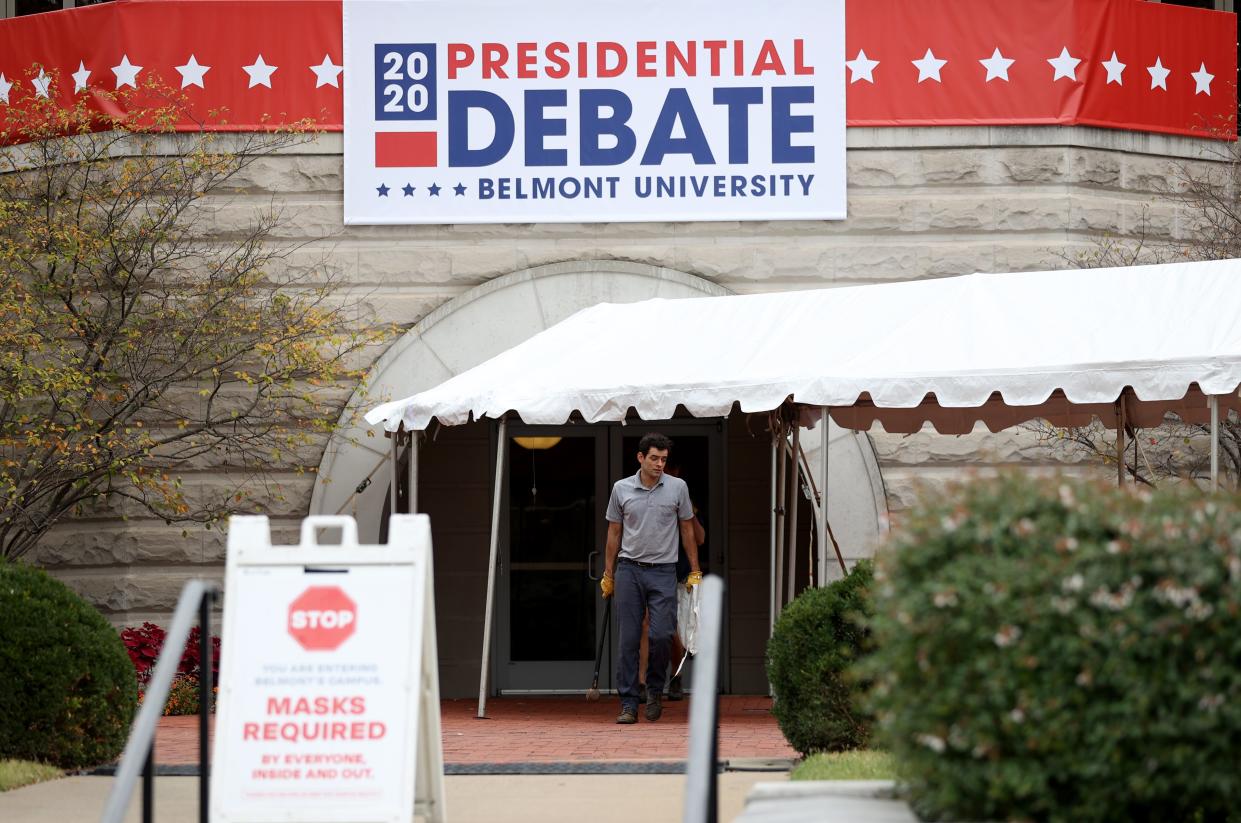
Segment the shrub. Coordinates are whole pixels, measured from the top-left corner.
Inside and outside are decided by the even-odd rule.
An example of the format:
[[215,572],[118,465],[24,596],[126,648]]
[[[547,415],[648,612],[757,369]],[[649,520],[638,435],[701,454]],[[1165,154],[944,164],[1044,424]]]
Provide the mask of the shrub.
[[166,636],[165,630],[154,623],[145,622],[138,628],[128,627],[123,629],[120,635],[127,652],[134,666],[139,690],[143,691],[153,671]]
[[[166,639],[166,631],[155,623],[145,622],[138,628],[125,628],[121,633],[121,638],[135,669],[140,691],[144,691]],[[200,627],[194,626],[190,631],[186,646],[182,653],[177,670],[178,675],[197,680],[200,674]],[[218,635],[212,637],[212,673],[213,683],[218,683],[220,650],[220,639]]]
[[809,588],[787,606],[776,623],[767,651],[767,672],[775,697],[773,710],[782,731],[791,746],[802,754],[853,749],[866,745],[870,735],[871,719],[858,702],[865,685],[846,670],[871,649],[870,634],[863,621],[873,613],[869,591],[874,576],[869,562],[862,561],[847,576],[823,588]]
[[134,669],[116,633],[99,612],[57,580],[42,571],[14,562],[0,562],[0,757],[43,761],[68,769],[112,761],[123,748],[136,705]]
[[[197,714],[199,710],[200,660],[200,627],[194,626],[190,631],[186,646],[182,652],[163,712],[165,716]],[[140,702],[144,697],[149,681],[166,639],[166,631],[155,623],[145,622],[139,627],[123,629],[121,638],[134,665]],[[218,683],[219,675],[220,637],[212,636],[212,683]],[[214,697],[208,711],[214,711]],[[218,687],[213,685],[213,695],[218,692]]]
[[1075,482],[1039,482],[1015,475],[971,484],[914,512],[877,569],[876,650],[864,667],[876,680],[872,693],[883,740],[893,752],[917,811],[928,818],[1073,821],[1224,819],[1241,787],[1241,531],[1239,499],[1203,496],[1192,489],[1133,492]]

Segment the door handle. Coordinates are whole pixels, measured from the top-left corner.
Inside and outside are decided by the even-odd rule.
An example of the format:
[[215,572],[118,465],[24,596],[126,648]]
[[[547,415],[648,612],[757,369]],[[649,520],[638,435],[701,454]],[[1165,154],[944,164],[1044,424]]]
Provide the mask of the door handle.
[[587,572],[588,578],[593,581],[597,581],[601,578],[595,573],[595,562],[599,553],[597,550],[589,553],[588,557]]

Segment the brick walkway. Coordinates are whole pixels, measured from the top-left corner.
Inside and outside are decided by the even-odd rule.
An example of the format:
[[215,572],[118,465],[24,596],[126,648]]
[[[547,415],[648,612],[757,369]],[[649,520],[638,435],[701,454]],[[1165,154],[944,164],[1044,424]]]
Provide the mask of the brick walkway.
[[[488,701],[488,720],[475,719],[475,699],[442,700],[442,729],[445,764],[580,762],[675,762],[685,760],[689,701],[666,703],[663,718],[657,723],[647,723],[641,716],[637,726],[617,726],[612,722],[619,708],[614,697],[591,705],[579,696],[560,698],[494,698]],[[722,696],[720,702],[719,756],[721,760],[744,758],[795,758],[770,712],[771,701],[768,697]],[[197,764],[197,717],[164,717],[160,722],[156,745],[156,762],[160,765]]]

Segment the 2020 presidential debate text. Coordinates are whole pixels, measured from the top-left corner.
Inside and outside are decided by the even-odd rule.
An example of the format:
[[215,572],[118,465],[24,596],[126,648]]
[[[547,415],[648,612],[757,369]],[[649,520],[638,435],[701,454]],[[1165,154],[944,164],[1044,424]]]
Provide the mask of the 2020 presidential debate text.
[[553,0],[516,4],[491,0],[346,0],[345,222],[354,223],[584,222],[844,218],[844,0],[778,2],[773,6],[756,6],[739,0],[586,4]]

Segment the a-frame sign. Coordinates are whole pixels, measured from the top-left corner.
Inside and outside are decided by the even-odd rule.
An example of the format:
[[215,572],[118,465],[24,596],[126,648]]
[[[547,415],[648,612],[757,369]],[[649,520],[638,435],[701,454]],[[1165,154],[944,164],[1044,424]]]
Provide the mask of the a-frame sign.
[[[416,813],[434,823],[445,820],[430,528],[426,515],[398,515],[391,517],[388,545],[359,545],[355,521],[348,517],[310,517],[302,522],[300,545],[272,545],[267,517],[235,517],[230,519],[220,681],[211,780],[211,820],[220,823],[327,823],[331,821],[406,823]],[[340,531],[340,542],[318,542],[324,531]]]

